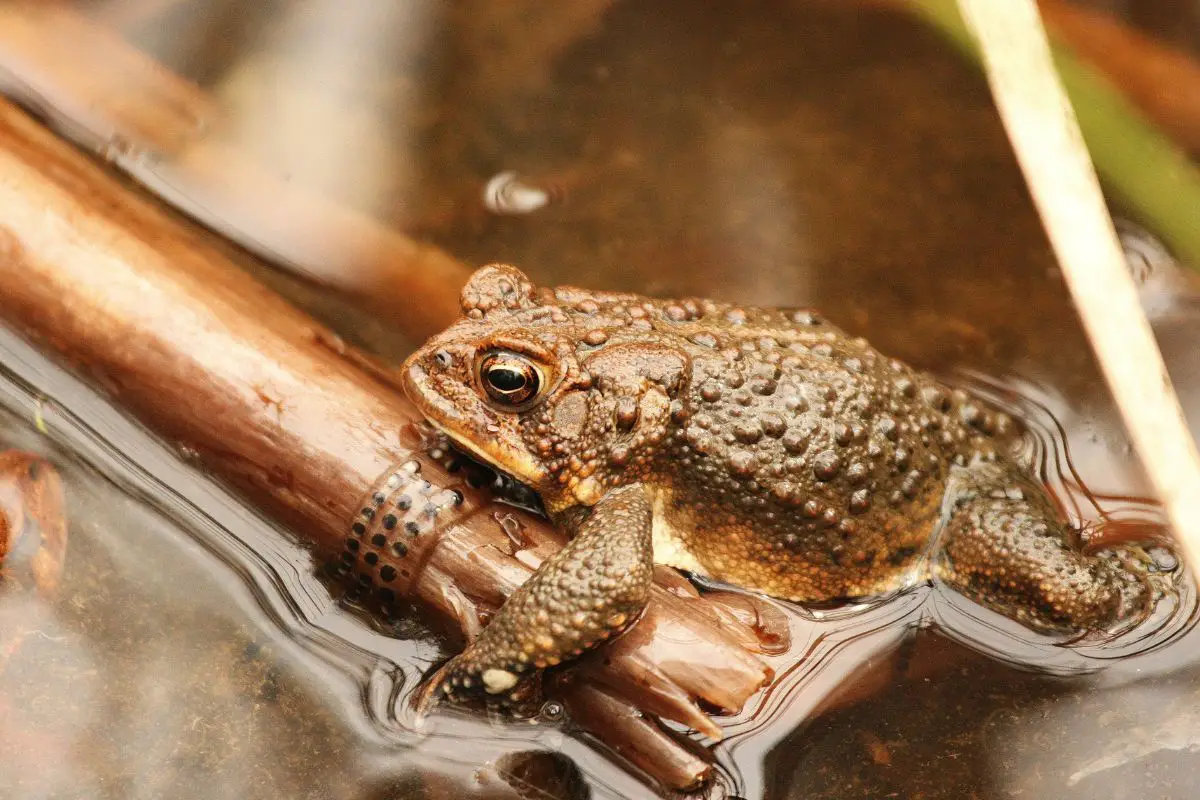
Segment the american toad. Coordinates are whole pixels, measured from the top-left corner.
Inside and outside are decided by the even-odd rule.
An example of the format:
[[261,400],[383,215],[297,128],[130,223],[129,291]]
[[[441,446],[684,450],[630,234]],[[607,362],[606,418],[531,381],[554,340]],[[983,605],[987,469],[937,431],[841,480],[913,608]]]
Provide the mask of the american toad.
[[975,601],[1038,631],[1078,632],[1105,627],[1146,607],[1146,583],[1110,557],[1086,555],[1040,484],[1012,458],[1019,428],[1009,416],[960,390],[953,389],[849,336],[810,311],[741,307],[701,299],[667,300],[573,288],[537,289],[512,266],[479,269],[462,292],[463,319],[422,347],[405,364],[406,391],[428,419],[467,452],[536,489],[551,517],[574,537],[509,599],[482,634],[443,672],[442,692],[506,696],[533,671],[574,657],[630,624],[645,604],[655,561],[797,602],[822,602],[884,593],[933,576]]

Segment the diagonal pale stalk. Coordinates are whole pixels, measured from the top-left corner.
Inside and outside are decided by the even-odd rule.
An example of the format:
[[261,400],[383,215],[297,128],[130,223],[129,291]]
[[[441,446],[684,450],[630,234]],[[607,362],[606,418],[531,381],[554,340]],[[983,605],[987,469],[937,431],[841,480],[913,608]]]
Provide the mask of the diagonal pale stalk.
[[1034,0],[958,0],[963,17],[978,40],[996,104],[1101,367],[1142,462],[1193,570],[1200,568],[1200,460],[1148,322],[1142,309],[1069,99],[1055,71],[1049,44]]

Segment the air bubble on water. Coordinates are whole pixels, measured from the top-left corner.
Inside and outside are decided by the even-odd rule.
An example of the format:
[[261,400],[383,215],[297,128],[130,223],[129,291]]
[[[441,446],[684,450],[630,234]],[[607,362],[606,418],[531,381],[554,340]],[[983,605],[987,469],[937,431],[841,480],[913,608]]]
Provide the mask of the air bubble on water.
[[544,703],[541,707],[539,715],[543,721],[550,722],[557,722],[562,720],[565,715],[565,708],[560,701],[551,700]]
[[540,209],[550,203],[550,194],[544,190],[523,182],[517,172],[506,171],[498,174],[488,181],[483,190],[483,202],[486,208],[495,214],[506,215],[524,215]]
[[1179,566],[1179,561],[1177,556],[1165,547],[1153,547],[1147,551],[1156,568],[1162,572],[1174,572]]

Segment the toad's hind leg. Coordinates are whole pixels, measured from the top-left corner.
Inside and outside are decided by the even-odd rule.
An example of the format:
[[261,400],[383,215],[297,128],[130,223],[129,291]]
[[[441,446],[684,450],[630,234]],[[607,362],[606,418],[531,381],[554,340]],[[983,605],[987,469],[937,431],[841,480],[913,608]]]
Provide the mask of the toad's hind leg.
[[1084,554],[1078,536],[1060,516],[1043,487],[1026,476],[1013,463],[977,463],[955,470],[948,485],[948,510],[933,571],[943,582],[971,599],[1037,631],[1058,633],[1077,633],[1106,628],[1137,611],[1144,610],[1148,602],[1147,583],[1121,566],[1117,559]]
[[541,564],[537,571],[511,595],[479,637],[447,665],[439,676],[438,691],[453,698],[475,695],[514,703],[527,699],[528,681],[534,671],[571,659],[624,629],[637,618],[647,603],[653,575],[651,505],[641,485],[633,485],[614,490],[604,497],[578,526],[573,540]]

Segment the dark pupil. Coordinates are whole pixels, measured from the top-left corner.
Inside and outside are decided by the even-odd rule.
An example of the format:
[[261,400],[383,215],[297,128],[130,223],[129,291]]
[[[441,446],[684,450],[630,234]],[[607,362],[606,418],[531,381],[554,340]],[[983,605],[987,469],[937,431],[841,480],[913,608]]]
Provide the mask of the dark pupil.
[[518,391],[526,387],[528,380],[523,370],[507,366],[495,366],[488,371],[488,378],[493,387],[499,391],[509,393]]

